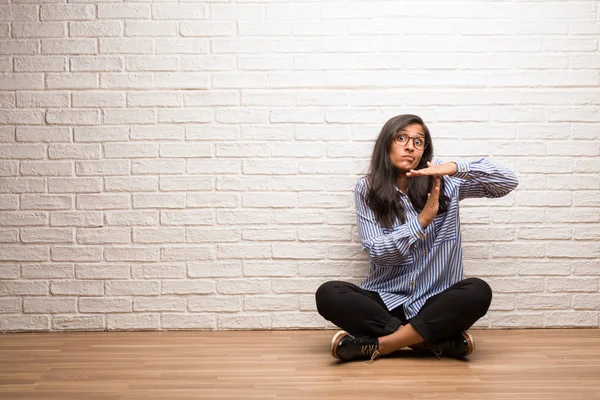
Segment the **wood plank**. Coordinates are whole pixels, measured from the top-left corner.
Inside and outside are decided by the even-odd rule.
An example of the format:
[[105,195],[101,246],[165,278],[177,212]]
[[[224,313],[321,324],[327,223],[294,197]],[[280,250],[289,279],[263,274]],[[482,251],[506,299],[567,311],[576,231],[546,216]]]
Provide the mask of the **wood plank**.
[[600,329],[473,331],[477,348],[467,361],[420,356],[407,349],[369,364],[362,362],[340,363],[329,356],[328,347],[334,331],[209,331],[129,332],[77,332],[25,334],[13,333],[0,335],[0,398],[20,400],[61,399],[119,400],[258,399],[347,399],[361,397],[372,399],[404,398],[421,400],[439,398],[482,399],[600,399]]

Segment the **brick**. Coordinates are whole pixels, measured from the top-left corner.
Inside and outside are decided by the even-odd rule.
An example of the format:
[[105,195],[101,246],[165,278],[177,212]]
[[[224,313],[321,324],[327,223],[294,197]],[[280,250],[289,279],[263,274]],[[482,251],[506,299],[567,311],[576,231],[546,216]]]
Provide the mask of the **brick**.
[[[73,128],[74,136],[74,140],[77,142],[96,142],[119,141],[124,141],[128,140],[129,133],[127,127],[107,126],[77,126]],[[105,148],[106,150],[106,143]]]
[[594,278],[570,277],[553,277],[546,279],[546,288],[548,292],[565,292],[569,293],[576,292],[598,292],[598,280]]
[[14,72],[63,72],[67,71],[67,67],[68,65],[66,57],[56,56],[24,56],[20,57],[14,57]]
[[79,331],[99,331],[104,330],[104,316],[91,316],[73,315],[71,316],[54,316],[52,322],[52,329],[64,331],[72,330]]
[[134,36],[151,37],[178,36],[178,25],[176,22],[150,21],[125,21],[125,36]]
[[158,225],[159,215],[158,211],[108,211],[105,218],[106,225],[113,226],[151,226]]
[[181,174],[185,172],[185,160],[173,159],[164,159],[162,160],[132,160],[132,174],[138,175],[151,174]]
[[108,73],[100,75],[100,87],[103,89],[149,89],[153,87],[152,78],[152,74],[136,73],[118,73]]
[[[223,160],[217,159],[195,160],[187,160],[187,173],[196,174],[235,174],[241,172],[241,162],[234,160]],[[256,168],[257,172],[258,168]]]
[[114,124],[118,125],[127,124],[152,124],[156,122],[156,111],[147,109],[103,109],[103,116],[104,124],[110,125]]
[[558,242],[548,243],[545,244],[546,250],[546,255],[551,258],[553,257],[570,258],[596,258],[600,257],[600,247],[597,243],[593,243],[577,241],[574,242],[570,241],[564,241]]
[[72,94],[73,107],[96,107],[100,108],[109,107],[125,107],[126,101],[125,93],[115,92],[91,91],[88,92],[84,91],[79,91]]
[[252,294],[269,293],[271,286],[269,279],[242,279],[244,280],[236,279],[223,279],[218,281],[217,286],[217,292],[223,294]]
[[253,277],[270,277],[295,276],[297,273],[296,261],[280,261],[268,262],[262,261],[258,262],[254,261],[246,261],[244,264],[244,276]]
[[215,250],[213,246],[202,246],[198,245],[196,246],[191,246],[179,247],[175,246],[163,247],[161,250],[161,261],[173,262],[174,261],[185,261],[208,260],[215,259]]
[[92,110],[80,109],[78,110],[48,110],[46,113],[46,123],[53,125],[100,125],[100,114],[98,110]]
[[185,298],[175,297],[170,297],[162,296],[159,298],[135,298],[133,305],[134,312],[155,311],[174,311],[185,312],[187,307],[187,301]]
[[38,127],[34,128],[28,127],[17,127],[17,141],[22,142],[69,142],[71,139],[71,133],[69,132],[69,128],[51,127]]
[[51,249],[52,261],[92,262],[102,260],[102,248],[99,246],[80,246],[74,247],[56,246]]
[[99,145],[93,144],[54,144],[49,146],[48,150],[49,158],[54,159],[96,159],[100,158],[100,149]]
[[154,247],[105,247],[104,252],[104,258],[108,261],[132,261],[137,262],[141,261],[148,262],[159,261],[159,249]]
[[39,159],[43,158],[45,151],[44,146],[40,145],[29,145],[21,144],[9,145],[3,144],[0,150],[0,158],[7,158],[30,159]]
[[[0,243],[18,243],[19,241],[19,233],[18,229],[0,229]],[[16,204],[13,208],[15,209],[17,208]]]
[[298,303],[297,296],[289,295],[267,296],[262,296],[259,295],[245,298],[243,307],[244,311],[292,311],[298,309]]
[[242,271],[241,262],[237,260],[228,261],[204,261],[188,263],[188,276],[194,278],[228,277],[242,277]]
[[134,228],[133,233],[133,241],[136,243],[182,243],[186,241],[185,234],[185,229],[181,228]]
[[0,178],[0,193],[36,193],[45,192],[45,184],[43,179],[35,178],[22,178],[18,179],[8,178]]
[[138,126],[140,127],[133,126],[131,129],[131,140],[179,140],[184,138],[185,132],[184,127],[175,125],[171,126],[164,124],[159,127],[147,126]]
[[157,89],[209,89],[209,75],[203,73],[187,72],[160,72],[155,74],[155,79],[154,84]]
[[517,295],[516,298],[515,303],[518,309],[548,310],[549,309],[568,309],[570,305],[571,299],[571,295],[558,295],[554,294],[550,295],[545,295],[528,294],[526,295]]
[[22,309],[21,304],[21,299],[16,297],[12,298],[4,298],[0,299],[0,314],[16,314],[20,313]]
[[48,330],[50,324],[48,316],[30,316],[19,315],[15,316],[6,316],[0,319],[0,331],[44,331]]
[[103,176],[110,175],[125,175],[129,173],[129,162],[126,160],[96,160],[92,161],[75,161],[75,171],[78,176],[90,176],[99,175]]
[[101,178],[50,178],[48,181],[48,191],[52,193],[96,193],[101,192],[102,186],[102,182]]
[[61,280],[61,281],[52,281],[50,290],[53,295],[76,295],[99,296],[103,295],[104,292],[103,281],[97,281]]
[[127,194],[82,194],[76,196],[76,208],[80,210],[103,210],[126,209],[130,208],[130,196]]
[[163,329],[215,329],[216,327],[215,317],[211,314],[170,314],[161,314],[161,325]]
[[298,261],[298,274],[301,276],[333,276],[337,277],[342,276],[348,276],[349,272],[349,266],[347,262],[341,261],[322,261],[319,260],[315,261]]
[[240,300],[238,296],[213,296],[209,297],[201,296],[191,296],[188,301],[188,307],[191,312],[240,312]]
[[159,281],[148,281],[140,280],[138,281],[112,281],[106,282],[106,296],[154,296],[159,295]]
[[188,280],[173,280],[167,281],[163,280],[162,285],[162,294],[205,294],[214,293],[214,283],[210,281]]
[[158,182],[156,177],[104,177],[104,190],[108,192],[133,192],[156,191],[158,188]]
[[274,293],[314,293],[318,288],[325,281],[321,278],[278,278],[273,280],[272,287]]
[[203,178],[199,177],[184,176],[180,177],[172,176],[167,176],[165,177],[160,177],[159,186],[161,191],[209,191],[213,188],[212,178],[208,177]]
[[242,240],[253,241],[295,241],[297,237],[296,228],[274,227],[270,227],[268,228],[248,228],[243,230],[242,235]]
[[139,158],[158,157],[158,145],[150,143],[104,143],[104,152],[105,158]]
[[[266,191],[270,190],[271,182],[268,178],[258,177],[246,177],[242,178],[238,177],[220,176],[217,177],[216,188],[219,191]],[[199,189],[197,190],[211,190],[209,189]]]
[[56,298],[50,297],[25,297],[23,300],[23,312],[26,313],[49,314],[60,313],[72,313],[76,312],[77,306],[77,298],[72,298],[60,297]]
[[79,20],[89,20],[94,19],[96,15],[95,10],[95,6],[91,4],[64,4],[52,5],[41,5],[40,18],[43,21],[51,21],[62,20],[66,21]]
[[121,314],[106,314],[106,326],[108,330],[156,330],[160,328],[160,314],[138,314],[134,313],[130,314],[125,313]]
[[600,307],[600,294],[573,294],[572,304],[573,308],[577,310],[587,309],[590,310],[598,310]]
[[149,19],[151,16],[151,10],[150,5],[146,4],[126,4],[98,4],[98,19]]
[[203,157],[212,157],[212,148],[210,144],[206,143],[195,143],[175,144],[171,144],[161,143],[159,149],[159,153],[160,157],[192,158]]
[[0,279],[18,279],[20,276],[20,266],[17,264],[3,264],[1,265],[0,266]]
[[91,38],[122,36],[123,34],[123,21],[111,20],[113,21],[96,21],[74,22],[69,22],[69,35],[72,37],[93,37]]
[[544,326],[543,313],[534,313],[530,312],[526,313],[508,312],[501,311],[503,312],[489,312],[489,318],[492,326],[499,328],[517,328],[515,327],[524,328],[540,328]]
[[[133,56],[129,57],[126,57],[126,68],[130,71],[175,71],[178,69],[179,61],[176,56]],[[138,93],[138,95],[142,96],[146,95],[146,93]],[[157,92],[157,95],[162,94],[162,92]]]
[[131,231],[127,228],[77,228],[77,243],[89,245],[98,244],[124,244],[131,243]]
[[124,68],[124,63],[121,57],[113,56],[70,56],[70,70],[76,72],[105,72],[122,71]]
[[76,275],[78,279],[104,279],[108,280],[115,279],[130,279],[130,266],[127,264],[120,265],[120,264],[103,265],[95,263],[96,264],[76,264]]
[[213,212],[209,210],[187,210],[183,211],[169,210],[163,210],[160,219],[162,225],[174,225],[178,226],[185,225],[214,225],[214,219]]
[[79,312],[84,313],[124,313],[133,312],[132,299],[122,298],[79,298],[78,305]]
[[544,316],[544,325],[548,327],[598,327],[599,315],[597,311],[547,311]]
[[218,325],[219,329],[271,329],[271,317],[268,315],[251,315],[247,313],[242,314],[222,315],[218,315]]
[[184,264],[164,264],[152,264],[132,265],[132,277],[135,279],[182,279],[186,278],[186,268]]
[[[183,19],[187,20],[206,19],[208,14],[208,8],[202,4],[154,4],[152,7],[152,18],[160,20],[178,20]],[[211,15],[211,18],[216,19],[215,15]]]
[[37,229],[21,229],[20,236],[22,243],[74,243],[74,237],[72,229],[68,228],[43,228]]
[[31,245],[27,246],[13,245],[5,245],[0,255],[0,261],[45,261],[49,259],[49,248],[46,246],[41,246]]
[[50,226],[86,227],[97,227],[102,225],[102,214],[99,212],[86,212],[77,211],[73,212],[52,212],[50,215]]
[[[236,57],[232,55],[182,55],[180,58],[180,69],[183,71],[217,71],[236,70],[237,66]],[[183,32],[183,28],[180,28],[183,36],[187,36]],[[184,21],[179,24],[184,27]],[[165,51],[167,50],[165,46]]]
[[209,228],[186,228],[186,241],[189,243],[214,243],[235,242],[239,241],[241,236],[239,228],[218,228],[213,227]]
[[[36,125],[40,125],[44,123],[44,110],[0,110],[0,124],[14,124],[16,125],[21,124]],[[4,152],[0,152],[1,155]]]
[[102,54],[152,54],[154,46],[152,40],[148,38],[101,38],[98,40],[99,46],[99,52]]
[[22,264],[21,269],[21,276],[25,279],[65,279],[74,278],[74,269],[72,264],[48,263],[43,263],[39,264]]
[[88,54],[92,55],[97,53],[97,44],[95,39],[87,38],[78,38],[74,39],[42,39],[41,50],[42,54],[58,55],[62,54],[69,55],[84,55]]
[[133,208],[159,208],[163,209],[174,208],[184,208],[186,202],[184,193],[157,193],[155,194],[133,194]]

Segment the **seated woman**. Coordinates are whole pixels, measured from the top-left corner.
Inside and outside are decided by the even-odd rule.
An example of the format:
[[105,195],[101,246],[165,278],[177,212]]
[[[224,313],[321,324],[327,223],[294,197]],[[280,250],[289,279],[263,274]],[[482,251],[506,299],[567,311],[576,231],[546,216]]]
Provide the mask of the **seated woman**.
[[492,291],[486,282],[477,278],[463,279],[463,272],[459,208],[459,201],[466,198],[481,197],[497,198],[507,195],[519,184],[514,173],[483,158],[475,161],[432,162],[433,148],[430,132],[421,118],[414,115],[399,115],[386,122],[375,143],[368,174],[356,183],[355,196],[358,229],[363,249],[369,254],[371,272],[360,286],[341,281],[325,282],[316,292],[317,309],[323,317],[344,330],[334,334],[330,351],[333,357],[345,361],[376,358],[406,347],[431,351],[436,355],[463,358],[475,349],[473,336],[466,330],[487,313],[492,297]]

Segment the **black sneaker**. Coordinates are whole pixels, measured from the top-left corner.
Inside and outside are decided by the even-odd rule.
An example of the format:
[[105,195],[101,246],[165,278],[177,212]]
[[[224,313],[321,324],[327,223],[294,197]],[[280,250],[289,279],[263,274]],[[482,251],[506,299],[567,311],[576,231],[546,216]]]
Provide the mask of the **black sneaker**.
[[379,345],[377,338],[373,337],[350,334],[344,331],[339,331],[334,336],[331,343],[330,353],[333,357],[343,361],[364,360],[374,361],[379,355],[378,349]]
[[439,359],[441,356],[455,358],[462,358],[467,356],[475,350],[475,344],[472,335],[467,331],[461,331],[449,337],[442,341],[422,344],[410,347],[419,352],[427,351],[432,353]]

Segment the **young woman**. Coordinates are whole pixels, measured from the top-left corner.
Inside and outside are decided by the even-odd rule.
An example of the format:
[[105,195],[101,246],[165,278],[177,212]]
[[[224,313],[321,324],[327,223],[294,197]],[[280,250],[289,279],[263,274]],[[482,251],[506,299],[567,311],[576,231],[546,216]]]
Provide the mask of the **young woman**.
[[471,197],[503,197],[519,184],[514,173],[483,158],[475,161],[432,162],[433,146],[429,130],[420,117],[413,115],[399,115],[387,121],[375,143],[368,174],[357,182],[355,192],[358,230],[362,245],[370,259],[370,274],[360,286],[341,281],[326,282],[316,291],[316,305],[321,315],[344,330],[334,334],[331,345],[331,355],[343,361],[377,358],[405,347],[433,352],[436,356],[464,357],[475,349],[473,338],[467,329],[487,313],[493,294],[488,284],[479,278],[463,279],[459,200]]

